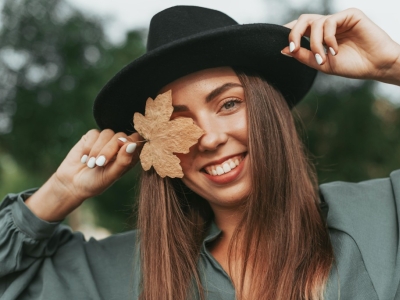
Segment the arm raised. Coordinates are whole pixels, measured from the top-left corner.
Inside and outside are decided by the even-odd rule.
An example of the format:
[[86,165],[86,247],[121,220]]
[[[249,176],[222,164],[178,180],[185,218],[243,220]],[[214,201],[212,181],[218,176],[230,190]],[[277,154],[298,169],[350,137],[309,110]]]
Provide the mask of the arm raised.
[[34,214],[43,220],[51,222],[62,220],[72,211],[80,205],[84,200],[102,193],[124,174],[134,166],[138,160],[139,155],[135,145],[139,145],[140,136],[136,133],[128,136],[123,133],[115,133],[110,130],[105,130],[101,132],[95,130],[91,130],[81,138],[81,140],[73,147],[57,170],[43,186],[35,193],[25,201],[26,204]]
[[[320,15],[301,15],[298,19],[287,24],[285,26],[291,28],[291,32],[289,36],[289,46],[283,49],[282,53],[289,55],[307,65],[325,73],[351,78],[372,79],[393,84],[400,85],[400,45],[391,39],[388,34],[369,19],[362,11],[352,8],[335,14],[326,16]],[[310,38],[311,51],[300,47],[300,39],[303,35]],[[325,54],[324,46],[327,50]]]

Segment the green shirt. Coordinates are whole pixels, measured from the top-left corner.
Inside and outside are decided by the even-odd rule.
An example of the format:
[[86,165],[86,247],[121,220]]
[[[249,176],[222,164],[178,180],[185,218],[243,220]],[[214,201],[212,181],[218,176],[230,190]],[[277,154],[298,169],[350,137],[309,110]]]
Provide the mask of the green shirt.
[[[30,190],[19,194],[9,194],[0,205],[0,299],[58,299],[102,299],[111,300],[138,299],[140,270],[136,246],[136,231],[114,235],[99,241],[92,239],[85,241],[82,234],[58,223],[49,223],[39,219],[24,205],[24,199],[34,191]],[[400,205],[400,171],[394,171],[389,178],[356,183],[336,182],[320,186],[322,200],[328,204],[327,220],[335,255],[335,264],[332,269],[327,286],[326,300],[342,299],[360,300],[379,299],[400,299],[399,215]],[[218,236],[221,231],[213,224],[202,246],[199,262],[199,268],[208,299],[235,299],[235,293],[231,282],[226,273],[208,251],[206,245]]]

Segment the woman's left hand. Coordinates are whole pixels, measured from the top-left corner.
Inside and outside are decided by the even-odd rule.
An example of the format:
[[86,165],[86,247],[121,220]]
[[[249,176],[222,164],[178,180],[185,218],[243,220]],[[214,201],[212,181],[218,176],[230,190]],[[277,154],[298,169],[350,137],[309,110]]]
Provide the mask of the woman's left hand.
[[[389,83],[400,85],[400,45],[395,42],[380,28],[374,23],[360,10],[352,8],[335,14],[326,16],[320,15],[302,15],[296,20],[284,25],[292,29],[289,38],[289,46],[283,49],[282,53],[289,55],[309,66],[326,73],[352,78],[373,79]],[[301,36],[307,36],[310,40],[311,51],[299,47]],[[327,50],[325,54],[324,45]]]

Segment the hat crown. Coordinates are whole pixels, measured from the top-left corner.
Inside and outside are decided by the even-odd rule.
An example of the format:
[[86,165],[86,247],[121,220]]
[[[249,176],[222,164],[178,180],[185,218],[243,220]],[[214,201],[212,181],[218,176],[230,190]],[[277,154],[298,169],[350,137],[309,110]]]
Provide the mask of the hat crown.
[[237,22],[222,12],[206,8],[194,6],[174,6],[158,13],[151,18],[147,46],[147,52],[175,41],[179,39],[199,34],[206,31],[220,28],[232,25],[237,25]]
[[[183,76],[205,69],[227,66],[232,66],[256,71],[261,76],[276,88],[281,91],[289,106],[294,106],[307,93],[311,86],[317,71],[297,61],[282,55],[280,51],[287,46],[290,29],[282,26],[271,24],[255,24],[239,25],[231,18],[221,12],[205,8],[190,6],[177,6],[165,10],[154,16],[151,21],[148,40],[148,52],[133,61],[117,73],[103,88],[96,98],[93,109],[96,121],[101,129],[110,128],[116,132],[124,132],[130,135],[133,131],[132,116],[134,112],[144,113],[146,100],[150,97],[154,98],[161,88]],[[302,39],[301,47],[310,49],[307,39]]]

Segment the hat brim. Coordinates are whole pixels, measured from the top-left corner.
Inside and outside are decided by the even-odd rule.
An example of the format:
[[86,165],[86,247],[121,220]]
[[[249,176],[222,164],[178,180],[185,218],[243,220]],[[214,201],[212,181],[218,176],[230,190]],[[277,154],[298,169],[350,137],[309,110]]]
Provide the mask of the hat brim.
[[[117,132],[123,132],[130,134],[135,131],[132,122],[134,112],[144,112],[145,102],[148,97],[154,98],[159,90],[167,84],[181,77],[200,70],[217,67],[226,66],[243,67],[255,70],[282,93],[290,107],[294,106],[304,97],[311,87],[315,78],[317,71],[301,63],[294,59],[280,54],[281,50],[288,45],[289,29],[275,24],[247,24],[245,25],[234,25],[208,31],[175,41],[147,53],[130,63],[115,75],[103,88],[95,99],[93,110],[95,119],[101,130],[109,128]],[[309,49],[309,42],[303,38],[301,46]]]

